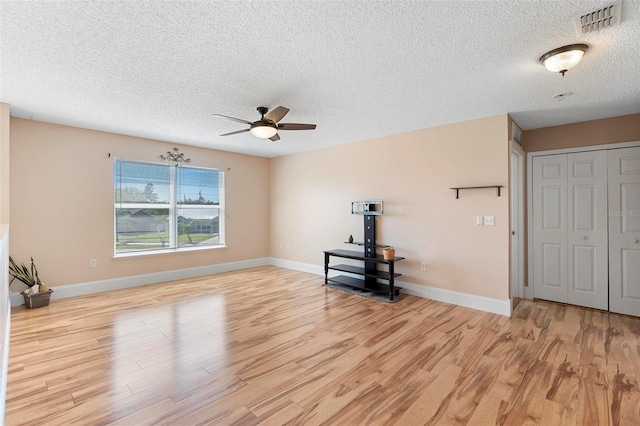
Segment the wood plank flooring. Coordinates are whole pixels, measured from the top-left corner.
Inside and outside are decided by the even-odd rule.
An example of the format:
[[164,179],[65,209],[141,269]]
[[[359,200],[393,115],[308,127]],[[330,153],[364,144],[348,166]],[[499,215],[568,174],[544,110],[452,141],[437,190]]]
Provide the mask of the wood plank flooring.
[[13,308],[6,413],[6,425],[62,424],[181,425],[209,424],[276,425],[286,424],[331,425],[385,424],[640,425],[640,318],[543,302],[521,301],[511,318],[405,295],[398,304],[385,304],[323,287],[319,276],[273,267],[262,267],[200,278],[53,301],[49,307],[32,310]]

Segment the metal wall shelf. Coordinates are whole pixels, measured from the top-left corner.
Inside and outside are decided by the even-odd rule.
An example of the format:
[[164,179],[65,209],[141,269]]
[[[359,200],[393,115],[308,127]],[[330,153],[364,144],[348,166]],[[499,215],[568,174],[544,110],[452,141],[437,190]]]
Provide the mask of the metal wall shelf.
[[501,195],[501,189],[505,186],[501,185],[490,185],[486,186],[475,186],[457,187],[453,187],[449,189],[455,190],[456,198],[457,200],[459,197],[459,190],[464,189],[476,189],[491,188],[495,188],[497,192],[497,196],[500,197]]

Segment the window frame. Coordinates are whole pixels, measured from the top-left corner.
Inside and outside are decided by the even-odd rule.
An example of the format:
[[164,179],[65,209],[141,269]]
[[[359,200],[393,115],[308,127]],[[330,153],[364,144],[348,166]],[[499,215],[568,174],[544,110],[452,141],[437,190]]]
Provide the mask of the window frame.
[[[113,207],[113,258],[119,258],[160,255],[165,254],[226,248],[226,226],[225,222],[226,212],[226,176],[224,171],[218,168],[166,163],[138,160],[131,160],[120,158],[114,158],[112,187]],[[178,174],[178,168],[195,169],[218,172],[218,205],[210,205],[186,204],[192,208],[197,207],[205,209],[218,209],[218,244],[199,246],[179,246],[178,211],[182,208],[177,199],[179,193]],[[117,226],[118,210],[127,208],[140,209],[169,209],[168,217],[169,221],[168,230],[170,247],[157,249],[145,249],[130,251],[118,252],[118,230]],[[116,200],[117,180],[119,175],[118,162],[167,167],[169,171],[169,203],[133,203],[123,204]]]

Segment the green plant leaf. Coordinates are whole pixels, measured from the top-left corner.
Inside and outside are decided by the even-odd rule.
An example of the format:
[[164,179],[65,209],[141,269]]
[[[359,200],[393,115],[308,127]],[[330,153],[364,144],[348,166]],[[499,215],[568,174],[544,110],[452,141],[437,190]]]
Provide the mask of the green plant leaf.
[[36,269],[32,259],[31,271],[22,263],[19,267],[10,255],[9,260],[9,273],[13,278],[9,281],[9,285],[14,281],[12,280],[17,279],[26,285],[30,288],[35,285],[39,285],[40,281],[37,275],[37,269]]

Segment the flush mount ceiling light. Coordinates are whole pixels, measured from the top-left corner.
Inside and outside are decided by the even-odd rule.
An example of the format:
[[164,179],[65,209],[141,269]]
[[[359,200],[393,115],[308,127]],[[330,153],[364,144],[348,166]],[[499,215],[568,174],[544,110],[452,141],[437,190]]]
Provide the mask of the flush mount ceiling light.
[[590,46],[583,44],[572,44],[555,49],[548,52],[541,56],[539,60],[541,64],[545,66],[550,72],[558,72],[563,75],[570,69],[578,64]]

